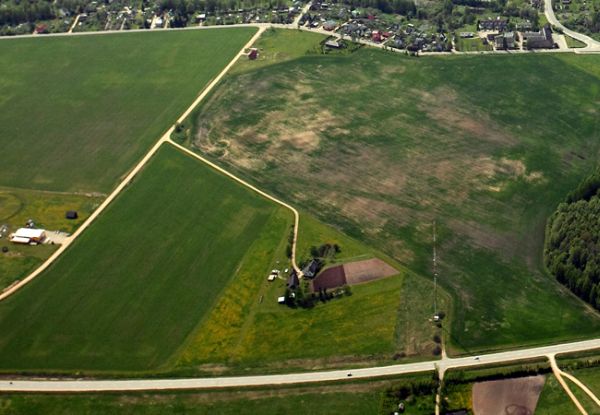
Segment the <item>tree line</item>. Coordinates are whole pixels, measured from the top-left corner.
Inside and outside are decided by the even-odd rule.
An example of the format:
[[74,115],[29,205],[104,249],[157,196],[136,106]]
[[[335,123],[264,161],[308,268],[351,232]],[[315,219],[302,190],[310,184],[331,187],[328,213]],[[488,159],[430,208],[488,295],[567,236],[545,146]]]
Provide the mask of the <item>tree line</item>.
[[566,201],[560,204],[555,212],[550,218],[547,225],[544,257],[546,267],[557,279],[561,283],[570,289],[576,295],[596,308],[600,310],[600,178],[600,171],[596,170],[593,174],[583,181],[577,188],[567,196]]

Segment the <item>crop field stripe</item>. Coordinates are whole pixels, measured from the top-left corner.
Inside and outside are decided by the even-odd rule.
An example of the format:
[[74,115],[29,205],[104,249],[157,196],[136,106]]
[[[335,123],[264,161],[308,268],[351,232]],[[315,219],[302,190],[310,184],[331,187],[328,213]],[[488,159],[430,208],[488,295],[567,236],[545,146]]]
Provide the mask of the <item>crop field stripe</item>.
[[274,197],[267,193],[261,190],[205,158],[183,146],[170,140],[169,143],[185,153],[196,159],[201,161],[216,170],[255,192],[269,200],[274,202],[292,211],[294,216],[294,222],[293,237],[291,255],[291,263],[301,279],[302,275],[302,272],[296,263],[296,250],[299,222],[299,213],[294,207],[283,201]]
[[[171,146],[162,146],[126,192],[122,192],[74,246],[50,268],[44,278],[37,279],[24,290],[0,304],[0,325],[4,334],[0,340],[0,365],[5,371],[82,370],[110,372],[161,370],[199,321],[211,308],[236,271],[255,238],[272,229],[272,212],[281,208]],[[279,228],[281,238],[285,237],[285,228]]]
[[[38,268],[25,278],[5,291],[0,294],[0,301],[4,300],[34,279],[50,266],[71,244],[93,222],[133,179],[156,153],[164,142],[168,141],[176,125],[172,125],[167,131],[144,156],[117,187],[77,230],[74,234],[70,237]],[[252,45],[261,35],[264,29],[260,29],[241,49],[224,69],[204,88],[202,92],[196,99],[180,117],[177,121],[178,123],[185,119],[216,85],[242,55],[245,49]]]

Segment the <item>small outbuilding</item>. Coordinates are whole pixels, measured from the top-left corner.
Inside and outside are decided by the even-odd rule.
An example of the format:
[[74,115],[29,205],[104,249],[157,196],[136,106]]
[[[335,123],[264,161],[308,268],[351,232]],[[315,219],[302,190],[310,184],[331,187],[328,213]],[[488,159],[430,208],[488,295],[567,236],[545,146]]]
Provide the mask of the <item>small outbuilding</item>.
[[256,60],[258,57],[258,49],[254,48],[252,48],[248,54],[249,61],[250,60]]
[[72,210],[68,210],[65,215],[66,219],[73,220],[78,218],[78,214],[77,211]]

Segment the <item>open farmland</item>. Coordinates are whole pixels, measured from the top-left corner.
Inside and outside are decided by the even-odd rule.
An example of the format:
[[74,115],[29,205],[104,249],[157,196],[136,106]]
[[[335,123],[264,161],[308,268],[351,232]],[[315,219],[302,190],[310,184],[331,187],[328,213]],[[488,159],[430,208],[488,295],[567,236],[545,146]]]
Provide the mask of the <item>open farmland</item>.
[[193,100],[200,89],[224,67],[255,32],[253,28],[153,33],[133,33],[110,35],[8,40],[0,43],[0,142],[2,158],[0,165],[0,186],[51,190],[105,192],[111,189],[117,180],[177,118]]
[[[187,371],[191,369],[209,374],[222,374],[226,372],[245,373],[252,367],[255,371],[279,372],[285,369],[320,369],[344,366],[362,366],[392,362],[394,358],[434,358],[432,351],[436,344],[432,339],[437,329],[431,324],[432,284],[400,267],[397,275],[352,287],[352,296],[332,300],[309,309],[292,309],[277,303],[277,297],[285,292],[286,278],[267,283],[266,275],[271,268],[265,268],[265,264],[286,264],[285,239],[277,246],[267,239],[260,238],[250,249],[244,263],[211,311],[190,337],[176,363],[180,370]],[[318,222],[302,212],[298,244],[299,261],[308,259],[309,246],[322,243],[338,244],[342,249],[335,261],[344,262],[382,254],[365,245]],[[445,294],[440,301],[447,301]]]
[[275,238],[274,246],[286,235],[286,222],[277,221],[279,208],[200,163],[168,146],[160,151],[139,176],[48,271],[0,304],[0,369],[7,370],[39,371],[125,371],[157,369],[167,361],[214,303],[216,298],[229,281],[255,240],[266,232]]
[[[135,34],[7,40],[0,43],[0,156],[0,226],[7,225],[11,232],[31,218],[40,227],[50,230],[61,230],[72,233],[116,183],[192,101],[199,91],[228,63],[256,30],[237,29]],[[0,254],[0,289],[28,274],[50,254],[52,247],[15,247],[11,253]],[[77,209],[80,219],[64,222],[65,210]],[[0,246],[8,245],[7,239],[0,239]]]
[[251,70],[246,62],[243,70],[227,78],[196,113],[189,145],[329,223],[382,251],[422,275],[430,275],[432,221],[436,221],[438,230],[441,284],[453,295],[451,349],[470,352],[592,336],[600,331],[600,318],[546,275],[541,262],[545,220],[559,202],[596,164],[599,148],[600,57],[543,55],[505,56],[464,56],[412,59],[378,51],[362,49],[350,56],[307,56]]

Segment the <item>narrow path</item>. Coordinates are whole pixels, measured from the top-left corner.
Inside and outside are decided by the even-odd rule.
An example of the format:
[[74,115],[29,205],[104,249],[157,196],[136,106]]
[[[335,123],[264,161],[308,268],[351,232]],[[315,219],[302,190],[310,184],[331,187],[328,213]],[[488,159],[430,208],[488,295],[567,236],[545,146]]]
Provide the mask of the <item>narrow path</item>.
[[78,22],[80,17],[80,14],[78,14],[69,29],[68,32],[70,34],[72,33]]
[[561,375],[572,381],[574,383],[586,393],[594,402],[599,408],[600,406],[600,399],[582,382],[574,376],[564,371],[556,364],[556,367],[558,371],[560,371]]
[[599,408],[600,406],[600,399],[582,382],[578,379],[572,375],[568,373],[561,370],[561,374],[565,377],[572,381],[574,383],[586,393],[594,402]]
[[568,386],[566,382],[562,377],[563,373],[558,366],[555,358],[555,354],[549,354],[548,358],[550,362],[553,373],[565,391],[577,408],[582,415],[588,415],[587,411],[583,407],[579,401],[575,396]]
[[[1,301],[13,294],[30,282],[42,273],[61,255],[66,251],[69,247],[91,224],[108,206],[129,184],[133,179],[143,168],[157,151],[163,143],[170,141],[170,136],[174,129],[176,124],[168,129],[164,134],[129,173],[103,202],[77,230],[74,234],[70,237],[40,266],[25,278],[0,294],[0,301]],[[241,49],[223,70],[205,87],[201,93],[181,116],[177,121],[178,124],[183,121],[219,82],[243,54],[245,50],[253,44],[261,36],[265,29],[264,27],[259,29],[256,33]],[[296,228],[295,232],[297,232],[297,221]]]

